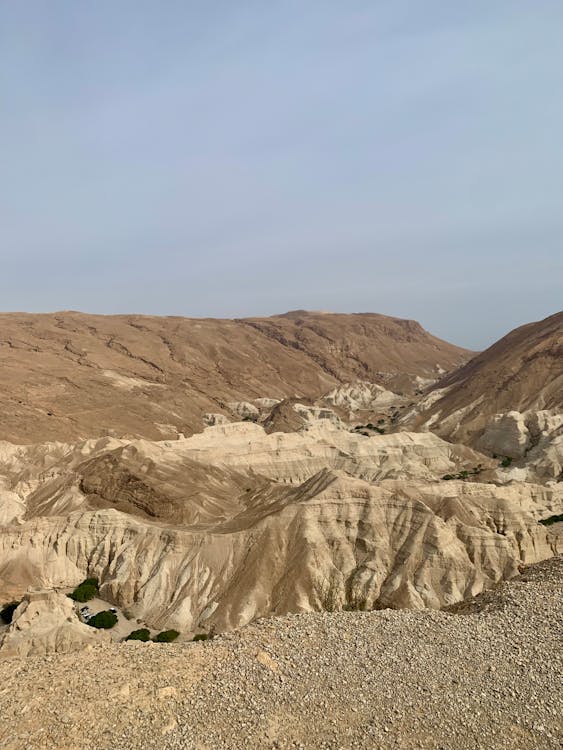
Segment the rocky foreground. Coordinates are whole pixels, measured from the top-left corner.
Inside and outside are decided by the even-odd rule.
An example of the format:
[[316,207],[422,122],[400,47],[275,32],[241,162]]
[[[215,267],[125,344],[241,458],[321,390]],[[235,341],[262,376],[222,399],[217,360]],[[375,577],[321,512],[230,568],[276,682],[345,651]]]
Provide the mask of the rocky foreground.
[[557,557],[527,568],[520,576],[450,611],[394,611],[319,613],[263,619],[243,629],[202,643],[165,644],[137,643],[94,646],[80,653],[0,661],[0,747],[6,750],[25,748],[200,748],[455,748],[559,749],[563,712],[561,639],[563,616],[563,558]]

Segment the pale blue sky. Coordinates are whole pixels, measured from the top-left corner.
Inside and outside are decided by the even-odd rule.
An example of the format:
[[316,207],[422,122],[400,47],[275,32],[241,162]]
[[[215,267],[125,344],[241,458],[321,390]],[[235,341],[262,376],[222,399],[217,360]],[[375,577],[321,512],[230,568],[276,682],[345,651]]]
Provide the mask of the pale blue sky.
[[0,0],[0,310],[68,310],[231,317],[272,314],[296,308],[379,312],[417,319],[434,333],[462,345],[480,349],[515,326],[563,309],[563,52],[563,2],[544,0],[403,1],[399,0],[277,2],[141,0]]

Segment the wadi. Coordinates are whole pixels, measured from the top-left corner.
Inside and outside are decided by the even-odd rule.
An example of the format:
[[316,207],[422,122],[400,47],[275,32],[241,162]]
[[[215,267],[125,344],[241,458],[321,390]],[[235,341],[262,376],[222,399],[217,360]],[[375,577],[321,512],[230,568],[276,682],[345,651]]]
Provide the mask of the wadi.
[[[88,315],[80,312],[0,315],[0,705],[5,721],[0,724],[0,747],[78,747],[85,732],[100,747],[483,747],[555,748],[561,727],[561,695],[553,688],[560,659],[556,644],[561,622],[561,554],[563,550],[563,312],[514,330],[484,352],[472,352],[436,338],[414,321],[377,315],[296,311],[274,317],[231,320]],[[448,707],[419,724],[417,712],[440,691],[453,689],[442,681],[464,664],[472,671]],[[370,685],[372,653],[378,653],[380,685]],[[109,710],[100,706],[105,676],[111,681]],[[467,734],[456,740],[455,716],[465,715]],[[247,699],[237,715],[236,680]],[[287,689],[304,701],[301,719]],[[320,673],[314,687],[306,684],[310,670]],[[320,721],[329,706],[338,722]],[[212,727],[200,712],[208,700]],[[245,715],[246,734],[233,717]],[[355,694],[363,679],[369,695]]]

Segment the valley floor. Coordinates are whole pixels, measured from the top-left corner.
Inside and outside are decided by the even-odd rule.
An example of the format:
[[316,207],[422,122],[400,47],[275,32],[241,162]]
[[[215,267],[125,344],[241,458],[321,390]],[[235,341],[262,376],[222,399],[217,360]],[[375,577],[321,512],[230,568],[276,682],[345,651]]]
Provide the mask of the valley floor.
[[0,661],[0,749],[36,748],[158,749],[272,748],[417,748],[525,750],[559,748],[563,729],[561,626],[563,619],[563,560],[560,556],[527,568],[523,575],[457,608],[455,613],[431,611],[392,611],[301,614],[261,620],[240,631],[218,636],[211,642],[170,644],[133,643],[96,646],[79,653]]

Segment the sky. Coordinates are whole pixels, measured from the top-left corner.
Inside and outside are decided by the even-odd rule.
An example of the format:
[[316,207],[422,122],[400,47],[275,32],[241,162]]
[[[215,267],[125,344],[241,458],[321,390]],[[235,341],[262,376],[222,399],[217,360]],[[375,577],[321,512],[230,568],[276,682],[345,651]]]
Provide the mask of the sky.
[[40,312],[68,309],[90,312],[226,317],[269,315],[295,309],[382,313],[419,320],[430,332],[467,348],[482,349],[516,326],[563,309],[563,3],[559,0],[386,1],[112,0],[0,0],[0,310]]

